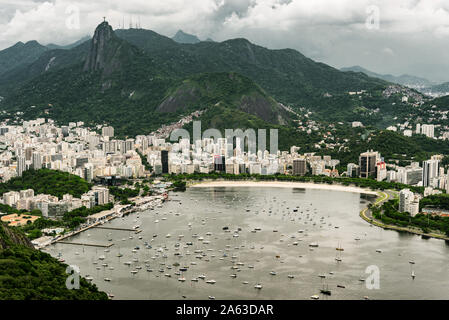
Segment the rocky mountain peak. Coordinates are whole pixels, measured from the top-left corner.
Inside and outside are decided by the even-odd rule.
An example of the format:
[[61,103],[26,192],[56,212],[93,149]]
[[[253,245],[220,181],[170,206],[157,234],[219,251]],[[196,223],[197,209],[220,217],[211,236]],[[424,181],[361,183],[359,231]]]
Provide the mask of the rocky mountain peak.
[[112,28],[107,21],[105,21],[98,25],[96,29],[93,37],[91,41],[91,47],[84,66],[84,71],[91,71],[104,70],[106,67],[110,56],[114,54],[115,49],[119,46],[119,40],[116,36]]

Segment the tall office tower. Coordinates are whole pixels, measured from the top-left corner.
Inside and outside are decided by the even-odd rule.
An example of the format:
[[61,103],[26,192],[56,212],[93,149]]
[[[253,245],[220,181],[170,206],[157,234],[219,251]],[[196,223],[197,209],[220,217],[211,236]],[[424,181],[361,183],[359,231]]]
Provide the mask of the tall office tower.
[[221,155],[215,155],[214,158],[214,170],[220,172],[225,172],[226,165],[225,160],[225,156]]
[[432,183],[433,179],[438,177],[439,173],[440,161],[438,160],[428,160],[423,162],[423,173],[422,177],[423,185],[424,187],[431,186],[432,186]]
[[39,152],[33,152],[32,155],[32,166],[34,170],[38,170],[42,168],[42,161],[41,156]]
[[109,126],[110,127],[103,127],[102,130],[102,136],[113,137],[114,135],[114,128]]
[[359,158],[360,176],[362,178],[376,177],[376,172],[377,158],[379,157],[378,152],[377,152],[369,151],[371,152],[367,152],[360,154]]
[[168,167],[168,151],[166,150],[162,150],[161,153],[162,172],[164,174],[168,173],[169,172]]
[[18,176],[22,176],[23,173],[26,169],[25,157],[23,156],[19,156],[17,159],[17,166],[16,171],[17,169],[17,174]]
[[303,159],[294,159],[293,162],[293,175],[297,175],[304,176],[307,172],[307,163],[305,158]]

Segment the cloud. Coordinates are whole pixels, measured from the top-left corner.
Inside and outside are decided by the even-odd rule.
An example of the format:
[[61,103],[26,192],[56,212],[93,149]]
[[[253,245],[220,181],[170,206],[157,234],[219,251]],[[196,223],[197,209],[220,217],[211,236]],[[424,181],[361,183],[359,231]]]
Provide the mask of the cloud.
[[[114,28],[128,26],[132,20],[134,25],[138,20],[143,27],[171,37],[178,29],[198,35],[202,39],[209,37],[219,41],[243,36],[258,44],[272,48],[291,47],[310,57],[338,67],[358,64],[377,72],[394,73],[413,73],[441,80],[449,80],[449,62],[446,43],[449,36],[449,1],[444,0],[286,0],[134,0],[38,0],[1,0],[0,17],[0,49],[20,41],[37,40],[43,44],[51,42],[65,44],[77,40],[87,34],[91,34],[104,15]],[[372,17],[367,10],[371,6],[378,7],[379,28],[367,28],[366,21]],[[75,6],[79,12],[79,28],[69,28],[67,21],[71,18],[66,9]]]

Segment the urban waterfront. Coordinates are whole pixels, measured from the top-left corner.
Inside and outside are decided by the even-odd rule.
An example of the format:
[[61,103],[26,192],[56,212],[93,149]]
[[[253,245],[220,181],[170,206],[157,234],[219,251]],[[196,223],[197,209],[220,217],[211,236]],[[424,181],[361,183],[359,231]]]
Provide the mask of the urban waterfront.
[[[424,240],[417,236],[385,230],[370,225],[359,217],[359,213],[375,196],[349,192],[295,188],[247,187],[205,187],[189,188],[183,193],[170,193],[170,200],[161,206],[106,223],[103,227],[130,228],[140,225],[141,233],[94,228],[68,239],[70,242],[108,245],[114,243],[110,248],[57,244],[48,247],[47,251],[57,258],[60,254],[67,264],[79,266],[82,276],[90,276],[99,289],[114,295],[114,299],[276,299],[309,299],[313,295],[319,295],[320,299],[435,299],[449,299],[448,284],[449,247],[444,241],[433,239]],[[367,289],[367,283],[362,280],[367,278],[366,267],[375,265],[380,269],[380,289]],[[331,291],[331,295],[319,294],[323,287]]]

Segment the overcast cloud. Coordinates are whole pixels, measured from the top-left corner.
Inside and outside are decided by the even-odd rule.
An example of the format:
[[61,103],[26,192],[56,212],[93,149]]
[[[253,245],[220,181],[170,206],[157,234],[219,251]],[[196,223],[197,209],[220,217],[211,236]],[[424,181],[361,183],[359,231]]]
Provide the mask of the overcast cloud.
[[[219,42],[231,38],[244,37],[257,44],[271,48],[292,48],[315,60],[337,67],[360,65],[376,72],[398,74],[406,73],[421,76],[437,81],[449,81],[449,0],[213,0],[74,0],[0,0],[0,50],[20,41],[36,40],[43,44],[51,43],[66,44],[92,33],[98,23],[105,17],[114,28],[121,28],[124,18],[126,27],[140,20],[141,28],[150,29],[170,37],[179,29],[198,35],[202,39],[209,37]],[[377,12],[380,18],[378,28],[376,22]],[[367,26],[367,20],[372,22]]]

